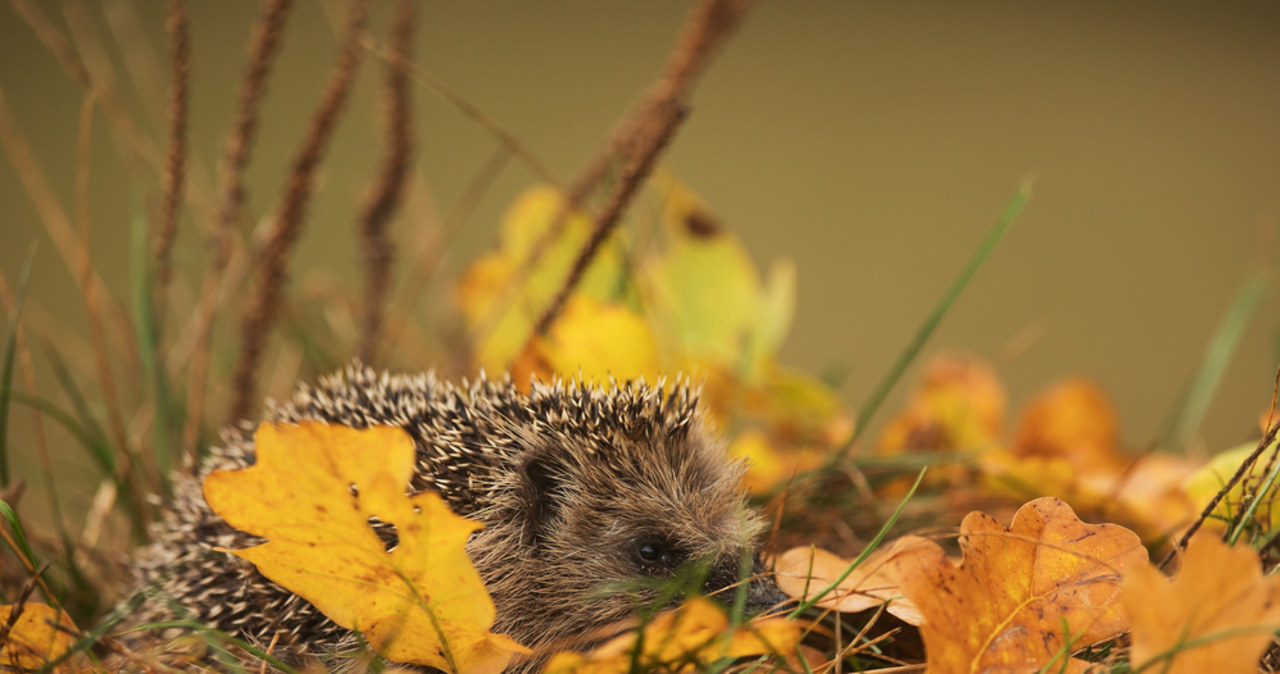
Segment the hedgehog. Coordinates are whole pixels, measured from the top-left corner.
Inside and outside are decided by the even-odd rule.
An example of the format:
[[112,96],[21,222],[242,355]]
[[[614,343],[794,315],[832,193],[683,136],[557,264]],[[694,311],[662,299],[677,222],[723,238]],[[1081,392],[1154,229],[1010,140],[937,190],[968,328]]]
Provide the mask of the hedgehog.
[[[286,404],[268,402],[263,421],[275,424],[312,420],[354,427],[393,426],[406,430],[416,445],[416,466],[408,491],[434,490],[456,512],[485,525],[468,540],[467,550],[496,606],[494,630],[530,647],[536,655],[514,663],[509,671],[536,671],[554,650],[598,643],[609,627],[624,624],[636,614],[636,596],[618,589],[628,579],[672,577],[694,560],[702,561],[703,592],[729,601],[744,594],[748,615],[779,606],[787,600],[764,567],[759,549],[763,520],[747,503],[740,487],[744,464],[729,460],[699,406],[698,393],[687,381],[670,387],[643,383],[533,382],[528,393],[521,392],[508,377],[450,383],[432,373],[388,374],[355,363],[312,386],[302,384]],[[222,442],[196,470],[175,477],[174,496],[153,530],[153,541],[136,559],[138,581],[150,598],[131,623],[190,618],[229,633],[296,665],[318,658],[332,666],[336,654],[360,651],[359,637],[331,622],[308,602],[260,575],[250,563],[214,548],[240,549],[262,541],[228,526],[205,504],[200,482],[210,470],[245,467],[254,463],[253,424],[241,423],[223,431]],[[392,546],[394,533],[383,537]]]

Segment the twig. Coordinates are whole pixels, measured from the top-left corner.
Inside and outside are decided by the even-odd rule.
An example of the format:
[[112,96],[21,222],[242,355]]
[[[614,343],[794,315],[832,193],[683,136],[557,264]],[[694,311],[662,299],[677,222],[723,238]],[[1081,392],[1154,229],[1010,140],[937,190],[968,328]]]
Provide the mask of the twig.
[[295,158],[276,222],[261,259],[259,283],[241,322],[242,349],[233,374],[233,400],[230,408],[229,423],[248,416],[256,398],[256,382],[266,338],[275,319],[287,273],[287,262],[301,229],[317,168],[345,102],[360,59],[360,38],[370,0],[355,0],[349,10],[342,49],[320,106],[313,117],[302,147]]
[[181,204],[184,190],[187,147],[186,134],[189,95],[190,55],[190,35],[187,12],[183,0],[168,0],[168,29],[172,46],[168,128],[169,149],[162,178],[162,205],[156,235],[153,241],[153,251],[156,261],[156,284],[153,301],[155,309],[157,329],[163,329],[167,292],[172,277],[172,247],[176,232],[178,211]]
[[218,214],[211,242],[212,254],[209,267],[204,275],[196,318],[195,337],[188,383],[188,415],[183,431],[182,448],[187,456],[194,457],[203,417],[212,332],[218,304],[219,291],[231,259],[233,227],[239,221],[245,197],[243,174],[249,160],[258,123],[258,114],[265,94],[267,77],[277,52],[291,0],[269,0],[264,4],[250,40],[248,61],[237,98],[235,118],[227,138],[220,170],[220,188]]
[[394,258],[394,248],[386,233],[391,217],[400,204],[414,144],[408,82],[404,64],[409,62],[416,6],[414,0],[401,0],[397,3],[391,30],[391,45],[394,55],[387,63],[387,80],[386,123],[388,139],[387,153],[376,183],[359,219],[360,232],[364,250],[366,285],[362,308],[363,315],[357,353],[365,363],[374,363],[384,320],[384,305]]
[[677,127],[687,116],[687,108],[674,107],[669,110],[655,109],[654,132],[646,146],[641,148],[629,161],[608,203],[595,221],[591,237],[580,252],[564,283],[555,298],[542,315],[530,336],[526,346],[539,336],[545,335],[556,318],[600,247],[620,222],[620,216],[652,169],[657,157],[670,142]]
[[1212,514],[1224,497],[1238,484],[1254,465],[1262,453],[1268,449],[1275,440],[1280,428],[1280,422],[1277,422],[1269,429],[1253,452],[1248,456],[1228,482],[1218,491],[1206,506],[1200,515],[1181,537],[1176,545],[1167,553],[1158,566],[1161,570],[1170,562],[1177,552],[1185,548],[1189,540]]

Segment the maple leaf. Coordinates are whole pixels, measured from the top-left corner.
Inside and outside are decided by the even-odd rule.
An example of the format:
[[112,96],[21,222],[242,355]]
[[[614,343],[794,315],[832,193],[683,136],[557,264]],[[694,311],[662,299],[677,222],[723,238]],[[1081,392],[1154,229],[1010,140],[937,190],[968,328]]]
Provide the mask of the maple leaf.
[[[263,423],[254,436],[257,464],[242,470],[210,472],[203,485],[208,505],[232,526],[268,540],[265,544],[231,552],[255,564],[262,574],[312,603],[335,623],[361,632],[378,652],[391,660],[455,671],[500,671],[514,654],[528,651],[507,637],[489,633],[496,611],[465,549],[468,536],[482,525],[452,513],[436,493],[405,494],[415,463],[414,443],[401,428],[375,427],[361,430],[312,422],[277,427]],[[370,524],[371,517],[395,527],[396,547],[389,552]]]
[[[910,554],[914,546],[931,543],[926,539],[916,536],[904,536],[891,544],[883,546],[872,552],[829,593],[817,602],[817,606],[844,612],[858,612],[888,603],[886,610],[905,622],[919,626],[923,620],[918,608],[909,600],[904,597],[895,574],[897,567],[888,563],[899,554]],[[775,566],[775,578],[781,590],[793,598],[803,601],[819,594],[839,578],[853,562],[828,551],[809,547],[795,547],[778,555]]]
[[1188,543],[1177,577],[1170,579],[1148,563],[1136,566],[1124,573],[1122,603],[1132,622],[1132,647],[1130,659],[1136,669],[1155,664],[1153,671],[1175,674],[1254,672],[1274,632],[1280,628],[1280,576],[1264,577],[1258,555],[1248,546],[1230,547],[1211,533],[1200,533]]
[[[50,662],[62,656],[76,640],[78,632],[67,614],[45,604],[26,603],[17,608],[13,605],[0,606],[0,626],[8,624],[15,608],[21,611],[0,647],[0,670],[11,671],[33,671],[42,669]],[[57,672],[73,671],[72,664],[63,664],[52,671]]]
[[[687,600],[678,610],[661,613],[640,630],[616,637],[588,654],[569,652],[558,653],[550,659],[544,671],[550,674],[626,674],[635,670],[632,665],[638,665],[641,671],[660,668],[664,671],[691,671],[703,669],[716,660],[768,654],[787,655],[795,652],[801,637],[801,625],[796,621],[780,617],[756,619],[731,631],[726,612],[706,597],[695,597]],[[641,640],[637,651],[637,639]]]
[[[1055,661],[1061,666],[1065,652],[1120,635],[1128,625],[1119,601],[1121,573],[1130,566],[1145,562],[1148,554],[1135,533],[1114,524],[1090,525],[1080,521],[1066,503],[1054,498],[1040,498],[1026,504],[1015,514],[1011,528],[1005,528],[985,513],[971,512],[962,522],[959,541],[964,560],[957,566],[940,546],[931,542],[914,546],[889,560],[903,592],[918,608],[923,617],[922,634],[925,643],[928,670],[932,673],[1033,670]],[[1073,659],[1066,663],[1067,671],[1082,671],[1086,663]]]

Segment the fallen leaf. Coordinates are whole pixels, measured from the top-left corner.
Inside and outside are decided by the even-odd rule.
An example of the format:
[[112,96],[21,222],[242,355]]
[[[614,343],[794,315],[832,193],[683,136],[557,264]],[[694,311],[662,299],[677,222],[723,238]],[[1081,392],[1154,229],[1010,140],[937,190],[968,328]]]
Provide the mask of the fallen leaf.
[[892,454],[906,451],[947,450],[987,450],[997,445],[1005,415],[1007,403],[1003,386],[993,368],[982,360],[968,354],[948,353],[933,357],[925,366],[923,374],[904,411],[888,423],[880,438],[879,449],[882,453]]
[[[907,623],[918,626],[924,621],[918,608],[902,594],[895,572],[896,568],[888,562],[898,554],[911,554],[910,548],[929,542],[919,536],[904,536],[891,544],[880,547],[869,555],[834,589],[817,603],[818,606],[844,612],[857,612],[877,607],[888,602],[887,611]],[[779,554],[775,564],[775,577],[780,588],[792,598],[803,601],[817,595],[833,583],[853,562],[825,550],[808,547],[796,547]]]
[[1230,547],[1211,533],[1197,534],[1187,546],[1177,576],[1171,580],[1150,564],[1135,565],[1124,574],[1122,601],[1132,623],[1132,647],[1130,659],[1135,670],[1154,664],[1149,670],[1165,674],[1248,673],[1258,671],[1258,663],[1276,630],[1280,629],[1280,576],[1263,577],[1259,556],[1247,545]]
[[[625,674],[634,671],[632,659],[641,671],[700,671],[719,659],[771,654],[786,656],[794,653],[801,637],[801,624],[794,620],[778,617],[757,619],[730,631],[729,619],[724,610],[709,599],[694,596],[677,609],[659,614],[639,632],[624,634],[602,645],[588,654],[561,652],[552,657],[543,671],[552,674]],[[642,638],[639,653],[635,653],[637,638]]]
[[1038,456],[1064,458],[1079,470],[1096,470],[1100,468],[1122,466],[1125,462],[1118,452],[1118,425],[1113,407],[1105,393],[1094,382],[1081,378],[1071,378],[1058,383],[1036,397],[1023,411],[1012,447],[1015,456],[1022,457]]
[[[1145,562],[1148,554],[1136,534],[1115,524],[1088,525],[1080,521],[1067,504],[1055,498],[1040,498],[1024,505],[1015,515],[1011,527],[1005,528],[985,513],[971,512],[961,524],[959,543],[964,560],[957,566],[940,546],[931,542],[913,546],[889,561],[906,597],[916,604],[924,619],[922,631],[930,673],[1034,670],[1055,661],[1059,666],[1068,651],[1117,636],[1127,630],[1127,619],[1118,602],[1120,574],[1130,566]],[[1086,662],[1069,659],[1066,671],[1083,671]]]
[[[11,671],[33,671],[41,669],[50,662],[62,656],[77,639],[78,631],[68,615],[48,605],[36,603],[25,603],[20,606],[21,612],[9,632],[7,638],[0,646],[0,670]],[[0,606],[0,625],[8,624],[12,612],[17,608],[13,605]],[[59,666],[53,672],[71,672],[74,666],[68,663]]]
[[[242,470],[212,472],[203,483],[207,503],[232,526],[268,540],[265,544],[231,552],[253,563],[267,577],[311,602],[335,623],[360,632],[378,652],[391,660],[455,671],[500,672],[514,653],[529,652],[507,637],[489,633],[496,611],[465,549],[468,536],[482,525],[451,513],[437,493],[405,494],[416,461],[413,440],[400,428],[376,427],[360,430],[311,422],[278,427],[262,423],[255,435],[256,465]],[[394,526],[398,541],[390,552],[371,526],[370,517]]]

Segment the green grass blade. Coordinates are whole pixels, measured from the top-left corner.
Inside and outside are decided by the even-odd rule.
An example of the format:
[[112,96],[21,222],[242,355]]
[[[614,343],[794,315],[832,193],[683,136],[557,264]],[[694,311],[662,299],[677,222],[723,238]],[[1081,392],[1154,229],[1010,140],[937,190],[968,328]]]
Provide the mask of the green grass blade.
[[144,374],[151,382],[155,399],[154,430],[154,452],[163,494],[170,493],[170,473],[174,444],[172,440],[173,418],[173,406],[168,391],[167,377],[159,348],[159,331],[156,319],[155,308],[153,265],[148,244],[147,227],[142,209],[135,206],[131,240],[131,251],[130,278],[135,307],[135,330],[138,337]]
[[1030,199],[1031,191],[1029,184],[1024,184],[1009,202],[1001,214],[940,300],[919,327],[913,337],[878,384],[868,399],[858,410],[854,433],[835,456],[841,456],[852,446],[866,429],[870,420],[916,357],[954,303],[1017,218]]
[[798,605],[787,617],[794,618],[818,603],[824,597],[835,590],[881,543],[902,514],[907,504],[911,501],[924,478],[928,468],[922,468],[915,481],[894,512],[864,549],[837,578],[817,594]]
[[0,487],[7,486],[12,482],[8,457],[9,448],[8,441],[8,421],[9,399],[15,359],[19,325],[34,261],[38,245],[33,242],[30,247],[19,278],[13,315],[10,320],[4,350],[2,370],[0,368]]
[[0,396],[7,395],[10,401],[36,409],[68,431],[75,439],[89,450],[91,455],[103,470],[114,478],[114,460],[109,446],[104,441],[100,443],[70,415],[49,401],[22,392],[0,389]]
[[1180,397],[1178,411],[1164,436],[1175,448],[1185,448],[1193,441],[1200,428],[1238,346],[1269,285],[1269,274],[1263,269],[1251,275],[1239,290],[1209,343],[1199,366],[1184,395]]
[[111,477],[115,474],[116,458],[105,430],[98,421],[76,383],[60,354],[48,344],[44,344],[45,355],[58,382],[64,393],[70,401],[83,435],[76,438],[84,437],[92,441],[85,446],[93,455],[96,463]]

